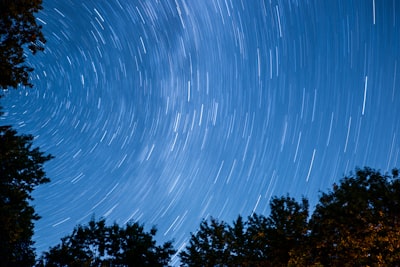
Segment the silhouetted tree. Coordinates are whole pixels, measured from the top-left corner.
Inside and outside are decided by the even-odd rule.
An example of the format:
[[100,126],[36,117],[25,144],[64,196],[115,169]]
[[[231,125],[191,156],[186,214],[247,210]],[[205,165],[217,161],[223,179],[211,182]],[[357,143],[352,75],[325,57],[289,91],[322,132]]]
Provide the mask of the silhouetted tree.
[[0,87],[4,89],[11,87],[16,88],[20,84],[31,87],[32,85],[29,81],[29,73],[34,69],[25,64],[26,57],[24,53],[25,46],[33,54],[44,49],[45,39],[41,30],[41,26],[37,24],[36,20],[34,15],[42,8],[42,0],[0,0]]
[[337,186],[335,183],[332,190],[322,194],[309,222],[308,219],[308,201],[304,197],[300,204],[289,196],[283,197],[275,197],[270,201],[271,214],[267,217],[254,214],[244,223],[241,216],[231,226],[213,219],[201,222],[199,231],[191,236],[190,242],[179,255],[183,266],[400,266],[400,182],[398,169],[394,169],[391,175],[383,175],[377,171],[367,167],[363,169],[356,169],[356,173],[343,178]]
[[238,215],[238,218],[233,222],[233,226],[228,226],[227,233],[227,248],[230,253],[230,257],[229,261],[231,265],[249,266],[250,262],[248,250],[247,241],[246,230],[247,226],[242,217]]
[[228,225],[224,222],[220,222],[212,217],[209,223],[206,219],[201,222],[199,231],[194,234],[192,233],[189,245],[187,246],[185,250],[180,252],[180,258],[183,265],[188,266],[224,266],[229,262],[230,256],[230,252],[228,249]]
[[248,222],[243,222],[241,215],[233,222],[233,226],[228,225],[224,222],[220,222],[212,218],[209,224],[206,220],[200,224],[200,228],[198,232],[192,235],[188,246],[179,255],[183,266],[287,266],[290,256],[289,252],[302,246],[307,232],[308,202],[305,198],[301,204],[288,196],[280,198],[273,198],[271,202],[271,215],[267,218],[261,215],[254,214],[248,218]]
[[250,266],[270,266],[268,255],[269,240],[267,236],[267,232],[268,226],[267,219],[265,216],[254,213],[253,215],[249,216],[247,223],[246,221],[247,227],[246,235],[247,243],[248,258],[250,258]]
[[311,232],[308,246],[310,250],[304,263],[322,264],[328,266],[400,266],[400,223],[399,219],[400,211],[400,183],[397,170],[393,170],[392,176],[384,175],[377,171],[370,168],[356,169],[356,173],[342,179],[339,185],[334,185],[333,190],[322,194],[310,221],[309,225]]
[[267,257],[272,266],[287,266],[290,258],[290,252],[293,250],[302,249],[305,242],[308,226],[308,199],[303,198],[301,203],[299,203],[293,198],[287,196],[278,198],[274,197],[271,201],[270,205],[271,211],[270,215],[266,221],[266,227],[265,231],[267,245],[266,252]]
[[153,238],[156,234],[156,229],[152,228],[149,232],[145,232],[143,226],[136,223],[129,223],[123,228],[115,224],[107,227],[104,219],[97,221],[93,219],[85,226],[79,225],[73,230],[72,234],[61,239],[61,243],[45,252],[38,262],[38,266],[140,266],[167,266],[171,257],[175,252],[171,242],[166,242],[161,246],[157,246]]
[[39,216],[35,212],[34,208],[30,203],[33,199],[31,193],[38,185],[49,182],[43,169],[43,164],[52,158],[50,155],[46,155],[37,148],[33,148],[33,137],[30,135],[17,135],[17,132],[9,126],[0,126],[0,266],[32,266],[35,261],[35,256],[32,238],[34,225],[33,221],[38,220]]

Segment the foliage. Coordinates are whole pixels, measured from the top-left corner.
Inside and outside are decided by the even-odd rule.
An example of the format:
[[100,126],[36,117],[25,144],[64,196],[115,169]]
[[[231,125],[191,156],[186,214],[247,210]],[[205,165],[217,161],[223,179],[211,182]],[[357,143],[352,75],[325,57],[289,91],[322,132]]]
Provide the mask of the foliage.
[[293,198],[287,197],[275,198],[271,201],[271,214],[267,219],[263,216],[255,214],[249,217],[247,222],[243,222],[241,215],[233,222],[233,226],[229,226],[224,222],[219,222],[215,219],[211,218],[210,223],[203,221],[198,232],[191,235],[190,243],[180,254],[182,265],[187,266],[287,266],[289,259],[289,252],[296,247],[300,245],[306,232],[307,219],[308,215],[308,202],[304,198],[301,204],[297,203]]
[[303,198],[301,203],[296,202],[295,199],[288,197],[273,198],[270,204],[271,209],[271,213],[266,222],[267,226],[266,228],[267,246],[266,253],[272,266],[287,266],[290,258],[289,253],[293,250],[302,249],[304,244],[307,231],[308,207],[308,203],[307,199]]
[[[37,186],[51,181],[46,177],[43,167],[44,163],[51,159],[52,155],[46,155],[37,148],[33,148],[33,135],[19,135],[9,126],[0,126],[0,266],[33,266],[35,262],[35,256],[32,239],[34,227],[34,221],[40,218],[31,204],[33,200],[32,193]],[[25,86],[33,86],[29,81],[29,74],[33,69],[25,64],[26,57],[24,53],[25,47],[33,54],[44,49],[45,40],[40,27],[36,22],[34,15],[42,8],[42,0],[0,0],[0,88],[5,89],[11,87],[16,88],[21,84]],[[0,112],[0,116],[4,113]]]
[[222,265],[229,262],[230,253],[227,246],[228,242],[228,230],[226,222],[220,222],[212,217],[209,223],[206,219],[201,222],[199,231],[191,237],[190,243],[186,250],[180,253],[181,261],[189,266],[215,266]]
[[400,182],[397,169],[393,170],[391,175],[383,175],[377,171],[367,167],[363,169],[356,169],[356,173],[343,178],[338,185],[334,184],[333,190],[323,193],[310,219],[308,221],[308,201],[303,198],[300,204],[289,196],[272,199],[270,203],[271,212],[268,217],[254,214],[244,222],[240,216],[231,226],[212,218],[209,222],[203,221],[198,232],[192,235],[189,243],[179,255],[183,266],[400,266]]
[[37,24],[34,14],[42,9],[42,0],[0,0],[0,87],[6,89],[9,87],[17,88],[19,84],[32,87],[32,85],[29,81],[29,74],[34,69],[25,64],[26,57],[24,53],[25,46],[33,55],[38,51],[44,50],[45,39],[41,30],[41,26]]
[[321,198],[309,223],[310,233],[309,245],[310,249],[309,258],[312,262],[319,262],[326,266],[352,266],[356,265],[391,266],[400,263],[400,212],[399,208],[400,200],[400,182],[397,176],[397,170],[393,170],[392,176],[382,174],[375,170],[368,168],[356,169],[356,173],[342,179],[340,185],[334,185],[333,190],[322,194]]
[[164,243],[163,246],[157,246],[153,238],[156,233],[156,229],[152,228],[149,232],[145,232],[143,226],[136,223],[129,223],[123,228],[115,224],[107,227],[104,219],[97,221],[93,219],[85,226],[79,225],[73,230],[72,234],[62,238],[61,243],[49,249],[41,258],[38,263],[38,266],[167,266],[171,256],[175,253],[171,242]]
[[30,266],[34,264],[34,251],[32,247],[33,243],[32,239],[34,226],[33,221],[40,218],[35,212],[34,207],[29,204],[33,199],[31,195],[36,186],[49,182],[43,169],[43,164],[52,158],[50,155],[45,155],[37,148],[32,147],[33,136],[29,135],[17,135],[17,132],[9,126],[0,126],[0,264],[3,266]]

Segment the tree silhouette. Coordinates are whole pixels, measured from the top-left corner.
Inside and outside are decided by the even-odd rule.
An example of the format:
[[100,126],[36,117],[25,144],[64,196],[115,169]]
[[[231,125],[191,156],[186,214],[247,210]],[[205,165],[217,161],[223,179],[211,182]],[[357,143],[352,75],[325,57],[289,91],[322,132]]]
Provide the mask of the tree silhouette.
[[38,220],[39,216],[35,212],[34,208],[30,203],[33,199],[31,195],[36,186],[49,182],[43,169],[43,164],[53,157],[49,155],[46,155],[37,148],[32,147],[33,136],[29,135],[17,135],[17,132],[9,126],[0,126],[0,266],[32,266],[35,261],[35,257],[32,238],[34,225],[33,221]]
[[[0,126],[0,266],[32,266],[35,262],[35,256],[32,239],[34,226],[34,221],[40,218],[30,203],[33,199],[30,193],[39,185],[49,182],[42,165],[53,157],[50,155],[46,155],[37,148],[33,148],[33,135],[19,135],[9,126]],[[42,0],[0,0],[0,89],[6,89],[10,87],[17,88],[19,84],[27,86],[33,86],[29,81],[29,74],[33,69],[25,64],[25,58],[24,49],[27,48],[33,54],[44,49],[45,40],[41,30],[41,26],[37,25],[34,14],[42,8]]]
[[229,263],[230,256],[230,252],[228,249],[228,225],[224,222],[219,222],[217,219],[211,218],[209,223],[206,219],[201,222],[199,231],[196,233],[191,235],[190,243],[185,250],[180,252],[181,263],[187,266],[222,266],[225,264]]
[[41,30],[41,26],[37,24],[34,16],[42,7],[42,0],[0,0],[0,87],[6,89],[10,87],[17,88],[19,84],[32,87],[32,85],[29,81],[29,74],[34,69],[25,64],[26,57],[23,50],[27,47],[32,54],[44,50],[45,39]]
[[356,173],[342,179],[339,185],[334,185],[333,190],[327,193],[323,193],[309,223],[310,233],[309,246],[310,250],[309,257],[313,263],[320,263],[327,266],[398,266],[400,262],[400,211],[399,207],[400,201],[400,183],[397,170],[393,170],[392,175],[383,175],[379,172],[370,168],[356,169]]
[[167,266],[171,257],[175,252],[171,242],[167,242],[158,247],[153,239],[156,234],[156,229],[152,228],[149,232],[145,232],[143,226],[136,223],[129,223],[123,228],[116,224],[110,226],[106,226],[104,218],[96,222],[93,218],[86,226],[79,225],[73,230],[72,234],[61,239],[61,243],[49,249],[38,261],[38,266],[140,266]]
[[224,222],[219,222],[212,217],[209,222],[204,220],[201,224],[198,232],[192,235],[188,246],[179,255],[183,266],[287,266],[290,256],[289,252],[301,246],[307,231],[308,201],[304,198],[301,204],[296,202],[294,199],[287,196],[280,198],[273,198],[271,202],[271,215],[267,218],[261,215],[254,214],[248,218],[248,222],[243,222],[242,216],[238,216],[237,220],[233,222],[233,226],[228,225]]
[[241,216],[237,216],[239,217],[233,222],[233,226],[228,226],[227,233],[227,249],[229,250],[230,254],[229,262],[233,265],[244,265],[244,263],[250,263],[249,255],[248,250],[248,243],[246,233],[246,224]]
[[301,203],[299,203],[293,198],[287,196],[278,198],[274,197],[271,201],[270,205],[271,211],[270,215],[266,221],[267,226],[266,227],[267,246],[266,253],[272,266],[287,266],[290,258],[290,251],[295,250],[302,249],[304,244],[307,232],[308,206],[308,199],[303,198]]
[[343,178],[338,185],[334,184],[332,190],[322,194],[312,216],[308,220],[308,201],[304,197],[300,203],[288,196],[271,198],[270,207],[271,213],[267,218],[262,215],[252,214],[245,223],[240,215],[232,226],[212,218],[209,222],[204,220],[200,225],[200,229],[192,235],[189,243],[179,255],[183,266],[365,266],[400,266],[400,181],[397,168],[393,170],[391,175],[383,175],[378,171],[367,167],[363,169],[356,169],[356,173]]

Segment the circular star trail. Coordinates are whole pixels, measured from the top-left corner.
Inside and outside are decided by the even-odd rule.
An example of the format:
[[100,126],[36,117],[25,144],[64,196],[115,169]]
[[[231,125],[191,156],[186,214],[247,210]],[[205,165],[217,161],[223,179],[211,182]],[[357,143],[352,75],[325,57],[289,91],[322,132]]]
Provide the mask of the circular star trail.
[[5,113],[1,124],[11,124],[22,133],[34,135],[36,145],[56,157],[45,166],[52,183],[37,188],[34,194],[36,211],[43,217],[36,224],[35,240],[38,253],[55,244],[78,223],[85,223],[93,216],[122,224],[130,220],[138,220],[148,226],[156,225],[158,229],[157,239],[161,242],[173,239],[176,249],[181,249],[204,217],[212,216],[230,222],[239,214],[247,216],[254,212],[268,215],[270,197],[287,193],[297,198],[305,195],[315,205],[319,190],[325,191],[336,181],[356,167],[370,166],[386,172],[399,165],[400,123],[398,67],[400,53],[399,4],[395,1],[259,1],[221,0],[191,1],[55,0],[44,2],[44,9],[37,16],[47,39],[45,52],[27,59],[35,69],[32,78],[33,88],[7,92],[2,102]]

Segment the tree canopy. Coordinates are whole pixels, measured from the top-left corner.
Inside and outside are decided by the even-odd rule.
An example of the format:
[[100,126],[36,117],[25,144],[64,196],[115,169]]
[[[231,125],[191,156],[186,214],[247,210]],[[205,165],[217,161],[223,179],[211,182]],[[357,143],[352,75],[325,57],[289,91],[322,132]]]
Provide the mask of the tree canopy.
[[[46,176],[43,167],[44,163],[51,159],[52,155],[46,155],[37,148],[33,148],[33,135],[20,135],[10,126],[0,126],[0,266],[33,266],[35,262],[35,252],[33,246],[34,221],[40,218],[31,204],[33,200],[32,193],[36,187],[50,181]],[[25,51],[26,47],[33,54],[44,49],[45,39],[41,31],[41,26],[37,24],[34,16],[42,7],[42,0],[0,0],[0,89],[16,88],[21,84],[25,86],[32,86],[29,80],[29,75],[34,69],[27,65]]]
[[333,185],[333,189],[321,194],[319,201],[310,218],[308,214],[308,202],[304,197],[300,203],[288,196],[272,199],[270,203],[270,215],[266,217],[262,215],[253,214],[245,222],[240,215],[232,226],[224,222],[220,222],[213,218],[202,222],[198,231],[192,234],[189,243],[179,254],[183,266],[342,266],[400,266],[400,182],[397,169],[393,170],[391,176],[367,167],[363,169],[356,169],[355,173],[345,177],[339,183]]
[[33,54],[44,49],[45,39],[42,32],[42,27],[36,23],[35,13],[42,9],[42,0],[0,0],[0,87],[4,89],[11,87],[16,88],[21,84],[25,86],[32,86],[29,80],[29,75],[34,69],[26,64],[26,57],[24,53],[26,47]]
[[33,221],[38,220],[39,217],[30,203],[33,199],[31,195],[36,186],[49,182],[43,169],[43,164],[53,157],[49,155],[46,155],[37,148],[33,148],[33,137],[30,135],[18,135],[16,131],[9,126],[0,126],[0,265],[5,266],[30,266],[34,264],[35,260],[35,256],[32,239],[34,226]]
[[370,168],[357,169],[355,173],[343,178],[339,185],[334,185],[332,190],[322,194],[309,223],[309,250],[308,261],[321,263],[325,266],[354,266],[355,264],[365,266],[395,266],[400,264],[400,182],[397,169],[393,170],[391,175],[381,173]]
[[304,198],[301,203],[297,203],[294,199],[287,196],[288,197],[273,198],[270,204],[271,208],[271,213],[269,217],[265,217],[261,215],[254,214],[248,217],[248,220],[244,222],[241,216],[236,219],[231,226],[224,222],[219,222],[215,219],[211,218],[209,223],[206,219],[200,224],[200,228],[198,232],[191,235],[189,243],[184,250],[180,252],[181,261],[184,266],[287,266],[289,259],[289,253],[295,249],[299,249],[302,244],[306,229],[308,213],[308,201]]
[[156,230],[154,227],[148,232],[144,231],[144,227],[138,223],[129,223],[124,227],[114,224],[108,227],[103,219],[97,221],[93,219],[86,225],[79,225],[73,230],[72,234],[62,238],[61,242],[62,243],[50,248],[48,252],[45,252],[39,261],[37,266],[140,266],[167,266],[171,256],[175,253],[171,242],[166,242],[161,246],[157,246],[153,238],[156,234]]

